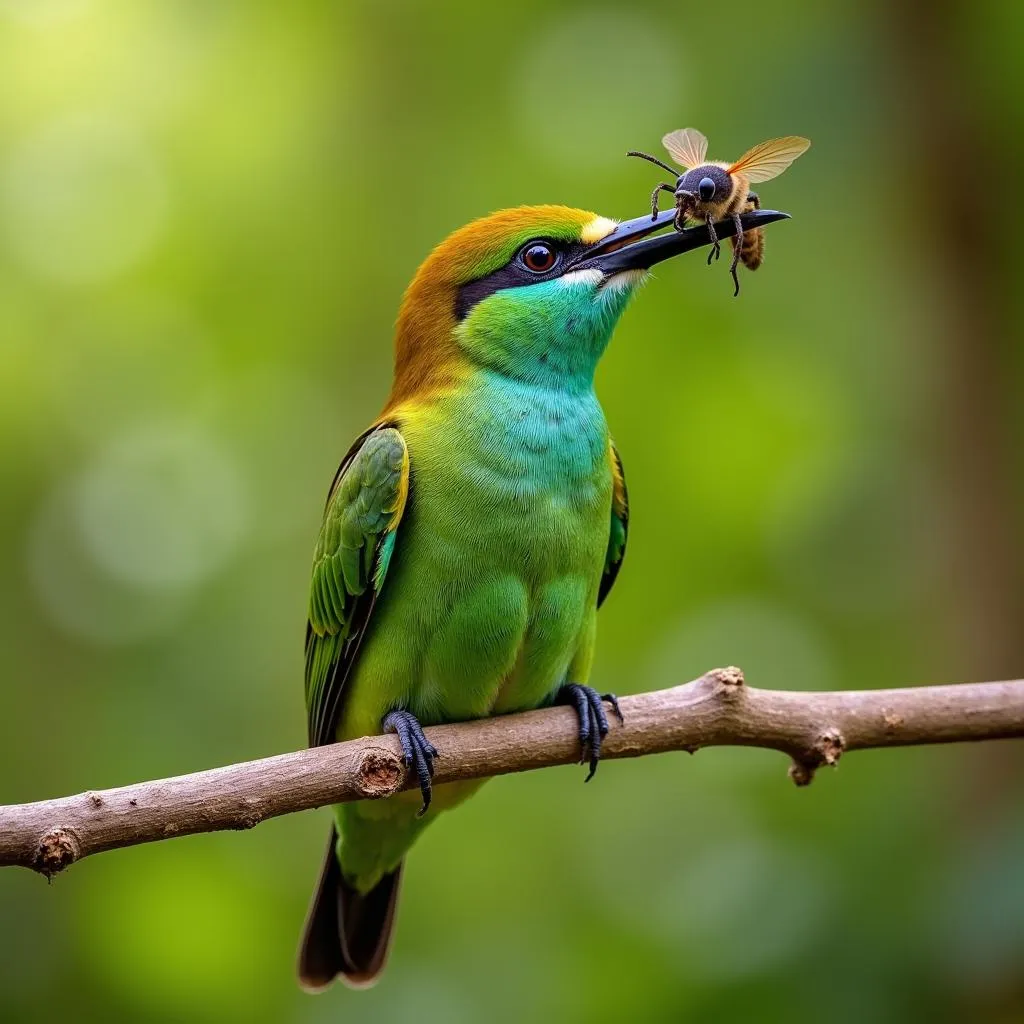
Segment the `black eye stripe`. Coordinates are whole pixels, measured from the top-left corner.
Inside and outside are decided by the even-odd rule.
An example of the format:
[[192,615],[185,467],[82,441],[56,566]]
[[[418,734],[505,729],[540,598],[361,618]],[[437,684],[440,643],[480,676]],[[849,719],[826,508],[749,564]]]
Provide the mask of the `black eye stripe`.
[[[519,248],[509,263],[486,276],[462,285],[457,292],[455,306],[456,319],[460,321],[466,318],[475,305],[497,291],[540,283],[557,277],[589,247],[580,243],[564,243],[538,237],[530,240]],[[548,271],[539,273],[528,269],[521,261],[525,250],[537,242],[551,247],[559,256]]]

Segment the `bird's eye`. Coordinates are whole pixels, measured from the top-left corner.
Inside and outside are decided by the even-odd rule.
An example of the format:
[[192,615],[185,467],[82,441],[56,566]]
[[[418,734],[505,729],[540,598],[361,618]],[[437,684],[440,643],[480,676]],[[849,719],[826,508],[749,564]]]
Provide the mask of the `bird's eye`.
[[556,264],[557,254],[553,247],[545,242],[535,241],[527,244],[520,253],[520,262],[530,271],[537,274],[547,273]]
[[710,177],[706,176],[700,180],[698,187],[699,196],[701,200],[706,202],[711,200],[714,196],[716,187],[714,182]]

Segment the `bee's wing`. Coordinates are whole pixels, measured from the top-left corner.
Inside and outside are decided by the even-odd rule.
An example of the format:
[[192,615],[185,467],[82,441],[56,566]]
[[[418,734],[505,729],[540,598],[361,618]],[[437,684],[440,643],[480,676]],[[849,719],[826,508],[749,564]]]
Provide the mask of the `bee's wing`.
[[764,182],[779,176],[799,156],[809,148],[811,142],[803,137],[790,136],[766,141],[752,148],[726,170],[729,174],[741,173],[752,183]]
[[664,136],[662,142],[665,147],[674,160],[687,170],[699,166],[705,162],[707,152],[708,140],[701,132],[692,128],[674,130]]

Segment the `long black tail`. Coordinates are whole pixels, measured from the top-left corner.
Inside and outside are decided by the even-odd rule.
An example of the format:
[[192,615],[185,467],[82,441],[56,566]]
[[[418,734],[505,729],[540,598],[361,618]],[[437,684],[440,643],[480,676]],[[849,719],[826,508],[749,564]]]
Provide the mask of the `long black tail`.
[[366,894],[359,893],[344,880],[336,853],[337,834],[333,827],[324,863],[301,938],[298,965],[299,981],[306,990],[318,991],[328,987],[338,975],[351,987],[366,987],[374,983],[386,964],[400,886],[401,864]]

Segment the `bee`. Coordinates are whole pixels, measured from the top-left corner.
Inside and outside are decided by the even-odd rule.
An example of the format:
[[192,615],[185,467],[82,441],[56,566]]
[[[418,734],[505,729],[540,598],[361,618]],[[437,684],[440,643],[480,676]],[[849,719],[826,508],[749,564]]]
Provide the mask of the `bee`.
[[714,222],[731,215],[735,225],[735,235],[730,239],[733,251],[730,270],[735,286],[734,296],[740,293],[737,265],[741,261],[749,270],[756,270],[763,261],[764,240],[761,228],[742,232],[741,214],[760,208],[759,196],[750,190],[750,184],[767,181],[779,175],[811,145],[808,139],[791,136],[766,141],[750,149],[734,163],[706,161],[708,139],[696,129],[686,128],[666,134],[662,141],[669,154],[684,170],[683,174],[657,158],[642,152],[630,151],[628,155],[643,158],[678,176],[675,184],[659,183],[652,193],[652,219],[657,219],[659,192],[672,192],[676,202],[675,228],[682,232],[687,220],[704,220],[713,243],[708,255],[708,265],[722,253]]

